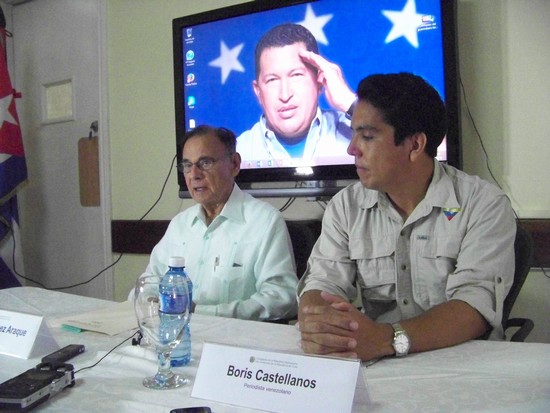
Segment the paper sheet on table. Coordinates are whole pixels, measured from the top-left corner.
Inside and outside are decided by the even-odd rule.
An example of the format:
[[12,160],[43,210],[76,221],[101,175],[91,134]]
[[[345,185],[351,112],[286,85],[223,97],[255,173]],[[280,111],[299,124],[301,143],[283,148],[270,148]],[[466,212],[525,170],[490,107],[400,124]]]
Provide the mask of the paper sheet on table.
[[125,301],[104,309],[98,310],[61,318],[54,320],[58,323],[65,326],[74,327],[85,330],[103,333],[111,336],[126,331],[137,328],[137,322],[132,301]]

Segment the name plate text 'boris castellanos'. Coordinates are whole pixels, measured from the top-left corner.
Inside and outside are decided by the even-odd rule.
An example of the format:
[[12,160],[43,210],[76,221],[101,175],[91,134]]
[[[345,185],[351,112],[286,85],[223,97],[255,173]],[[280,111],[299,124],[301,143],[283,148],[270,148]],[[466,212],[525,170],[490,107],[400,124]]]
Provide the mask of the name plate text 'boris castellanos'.
[[276,412],[351,412],[356,388],[366,392],[364,381],[360,373],[360,361],[355,360],[273,352],[205,342],[191,396],[195,397],[240,406]]

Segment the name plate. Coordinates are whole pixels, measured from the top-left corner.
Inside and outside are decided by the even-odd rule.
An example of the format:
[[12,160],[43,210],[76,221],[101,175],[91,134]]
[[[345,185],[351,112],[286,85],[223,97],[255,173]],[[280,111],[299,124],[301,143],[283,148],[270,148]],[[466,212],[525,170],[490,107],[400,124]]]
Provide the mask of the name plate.
[[13,312],[0,310],[0,354],[12,356],[27,359],[50,353],[60,348],[59,347],[41,316]]
[[245,348],[205,342],[203,349],[195,381],[191,395],[195,397],[239,406],[275,412],[351,412],[356,388],[366,393],[365,383],[360,374],[360,362],[357,360],[310,356]]

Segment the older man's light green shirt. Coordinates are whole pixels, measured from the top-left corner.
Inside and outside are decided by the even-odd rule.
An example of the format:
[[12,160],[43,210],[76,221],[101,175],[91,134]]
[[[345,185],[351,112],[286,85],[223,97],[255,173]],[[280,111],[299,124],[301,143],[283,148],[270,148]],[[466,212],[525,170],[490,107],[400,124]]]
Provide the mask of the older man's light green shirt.
[[267,203],[256,199],[242,191],[235,185],[232,194],[220,214],[207,227],[202,207],[198,204],[180,213],[172,219],[165,235],[153,250],[146,272],[160,275],[166,273],[168,261],[171,256],[183,256],[186,260],[186,269],[193,282],[193,300],[196,304],[195,312],[205,314],[245,319],[261,320],[287,318],[295,316],[297,309],[296,294],[297,280],[289,235],[284,221],[278,210]]

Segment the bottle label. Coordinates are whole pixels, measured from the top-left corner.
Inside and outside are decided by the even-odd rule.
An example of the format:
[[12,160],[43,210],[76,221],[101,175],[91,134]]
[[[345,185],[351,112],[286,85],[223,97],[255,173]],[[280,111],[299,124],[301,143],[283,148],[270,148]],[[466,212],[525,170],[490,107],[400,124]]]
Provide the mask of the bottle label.
[[187,302],[187,297],[184,295],[176,295],[160,294],[160,311],[164,313],[171,314],[180,314],[186,312]]

